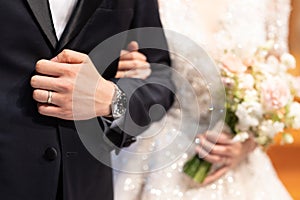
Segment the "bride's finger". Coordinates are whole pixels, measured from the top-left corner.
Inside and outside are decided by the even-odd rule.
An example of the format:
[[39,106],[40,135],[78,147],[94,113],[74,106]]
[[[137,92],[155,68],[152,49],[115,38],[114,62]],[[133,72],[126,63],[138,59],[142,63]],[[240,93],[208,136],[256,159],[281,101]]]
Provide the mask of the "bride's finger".
[[232,152],[228,151],[228,145],[216,144],[209,141],[207,137],[203,135],[204,136],[199,136],[200,141],[201,141],[199,145],[200,146],[204,148],[206,152],[208,152],[217,156],[230,156]]
[[206,185],[211,183],[217,180],[227,173],[228,172],[230,168],[228,166],[224,166],[220,168],[214,172],[208,175],[205,179],[202,185]]
[[229,147],[226,145],[227,146],[223,145],[216,145],[212,148],[211,153],[212,154],[222,156],[230,156],[233,154],[229,151]]
[[205,134],[201,134],[196,137],[198,138],[200,142],[199,141],[198,145],[205,149],[206,152],[211,152],[211,151],[214,147],[216,145],[207,140],[207,138]]
[[199,146],[197,146],[196,149],[195,149],[200,158],[202,158],[207,161],[214,164],[221,164],[219,163],[223,164],[220,162],[223,162],[222,157],[222,156],[211,154],[208,152],[203,148]]
[[215,132],[210,132],[212,131],[205,133],[207,140],[208,140],[212,143],[225,144],[231,144],[232,142],[232,138],[231,140],[232,136],[231,135],[223,132],[221,133],[216,134]]

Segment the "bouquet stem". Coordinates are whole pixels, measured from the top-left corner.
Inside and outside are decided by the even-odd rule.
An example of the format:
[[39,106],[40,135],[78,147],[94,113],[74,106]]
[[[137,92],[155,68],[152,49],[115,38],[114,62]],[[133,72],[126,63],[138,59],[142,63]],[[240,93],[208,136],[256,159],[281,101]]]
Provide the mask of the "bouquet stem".
[[203,182],[207,176],[211,168],[212,164],[208,162],[201,158],[196,154],[193,158],[186,162],[183,168],[184,173],[191,177],[195,182],[199,183],[203,183]]

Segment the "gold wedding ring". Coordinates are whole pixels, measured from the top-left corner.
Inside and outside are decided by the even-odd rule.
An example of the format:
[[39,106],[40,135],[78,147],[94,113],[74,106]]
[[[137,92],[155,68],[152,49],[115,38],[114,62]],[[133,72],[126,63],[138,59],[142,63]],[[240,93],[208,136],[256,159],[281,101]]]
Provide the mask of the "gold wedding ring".
[[48,94],[47,103],[50,104],[52,103],[52,94],[53,96],[52,91],[48,91]]

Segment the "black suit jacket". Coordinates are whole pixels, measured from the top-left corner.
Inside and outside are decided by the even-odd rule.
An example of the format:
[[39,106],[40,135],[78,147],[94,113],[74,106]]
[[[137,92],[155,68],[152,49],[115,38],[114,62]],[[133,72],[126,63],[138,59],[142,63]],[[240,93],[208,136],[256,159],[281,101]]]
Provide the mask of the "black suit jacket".
[[[89,53],[96,45],[113,35],[132,28],[143,27],[161,27],[156,0],[79,0],[60,42],[56,39],[48,4],[41,0],[14,0],[0,2],[0,76],[0,124],[0,199],[7,200],[56,200],[58,188],[63,194],[63,200],[88,200],[113,199],[111,169],[90,155],[80,140],[73,122],[42,116],[37,111],[37,103],[33,100],[30,79],[35,73],[35,63],[40,59],[50,59],[66,48],[85,53]],[[136,91],[129,101],[128,111],[136,122],[143,125],[149,122],[148,110],[152,104],[157,103],[163,105],[166,109],[170,107],[172,102],[172,94],[168,89],[154,84],[150,84]],[[120,147],[128,146],[133,138],[130,134],[118,129],[106,129],[106,133],[113,143]],[[149,59],[150,63],[170,64],[168,53],[160,50],[147,49],[143,51]],[[153,67],[155,81],[173,87],[170,78],[170,72]],[[127,79],[117,83],[126,92],[131,92],[136,86],[146,83],[150,80]],[[103,74],[105,78],[113,80],[117,66],[112,64],[107,71]],[[161,34],[162,40],[166,46],[163,34]]]

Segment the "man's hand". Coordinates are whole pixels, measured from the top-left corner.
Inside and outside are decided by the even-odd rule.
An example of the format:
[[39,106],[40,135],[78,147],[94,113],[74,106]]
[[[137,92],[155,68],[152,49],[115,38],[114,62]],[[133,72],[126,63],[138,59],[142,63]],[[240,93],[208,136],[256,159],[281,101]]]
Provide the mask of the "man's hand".
[[119,61],[118,70],[116,76],[116,78],[134,78],[145,79],[149,77],[151,73],[151,67],[147,60],[146,56],[139,52],[138,53],[139,46],[137,42],[133,41],[128,44],[127,49],[128,50],[122,50],[121,52],[121,56]]
[[36,67],[37,75],[33,76],[31,80],[31,86],[34,88],[33,97],[38,103],[38,110],[40,114],[59,118],[67,120],[84,120],[93,118],[99,116],[108,116],[111,112],[111,104],[114,92],[114,84],[111,82],[104,79],[99,73],[88,56],[84,54],[69,50],[65,50],[51,60],[41,60],[37,62]]

